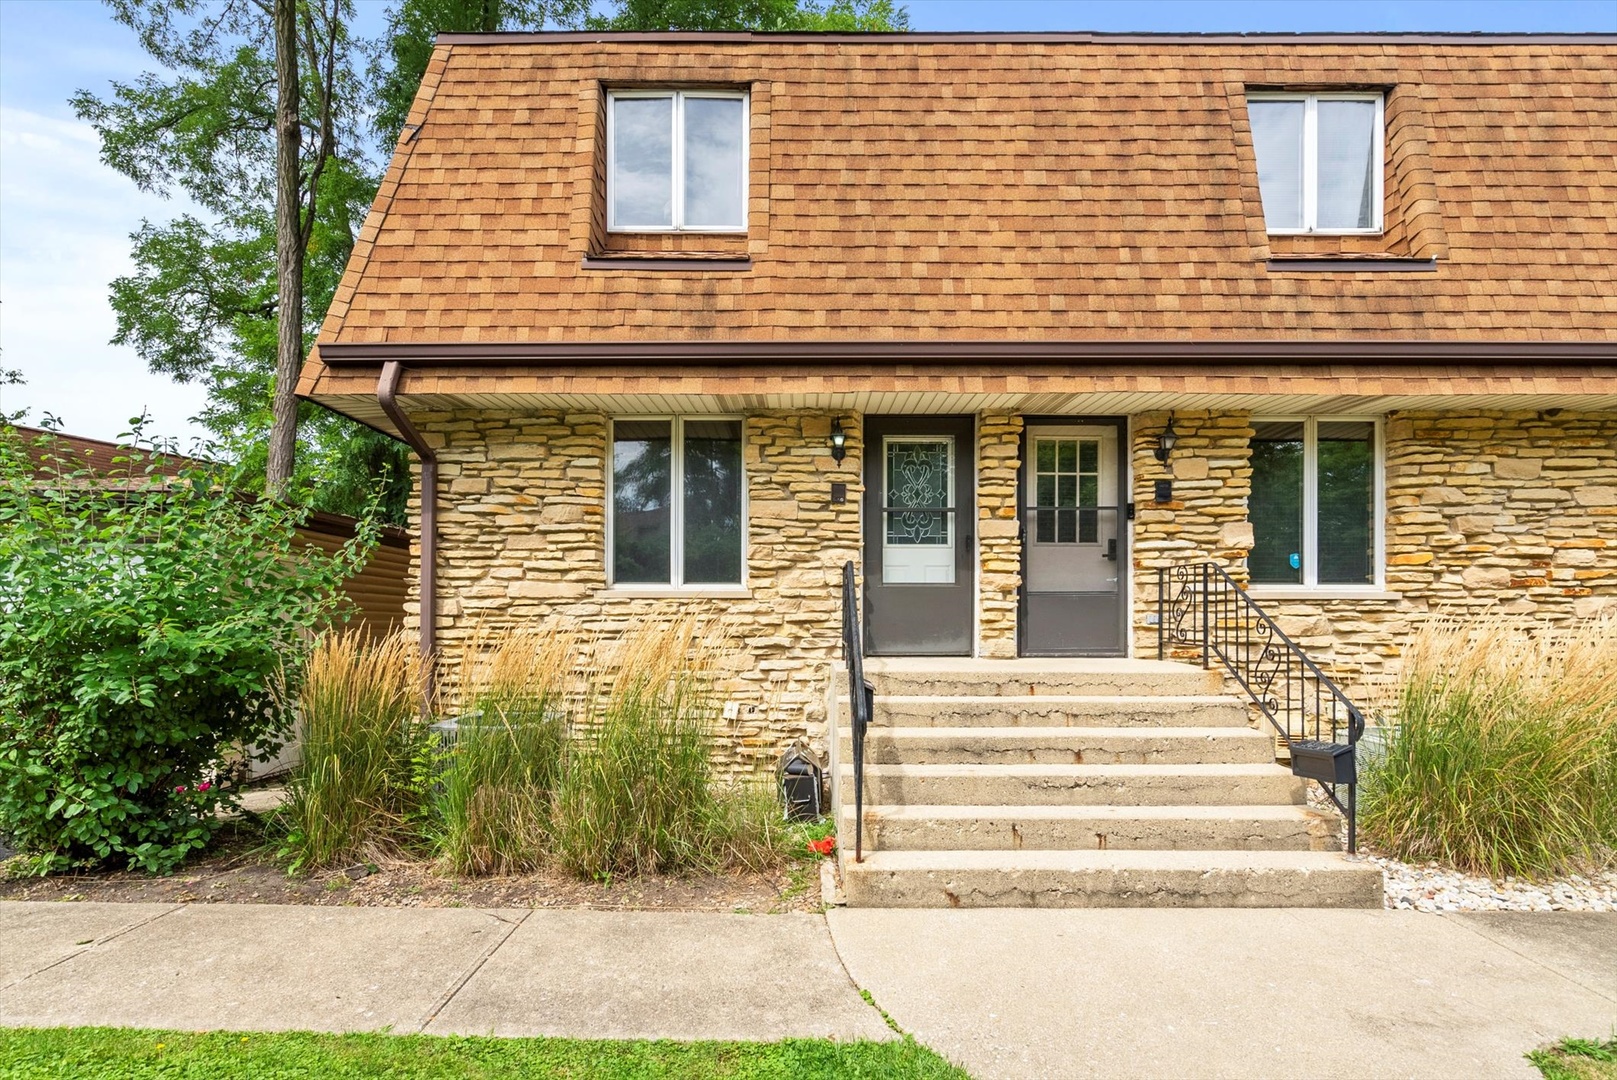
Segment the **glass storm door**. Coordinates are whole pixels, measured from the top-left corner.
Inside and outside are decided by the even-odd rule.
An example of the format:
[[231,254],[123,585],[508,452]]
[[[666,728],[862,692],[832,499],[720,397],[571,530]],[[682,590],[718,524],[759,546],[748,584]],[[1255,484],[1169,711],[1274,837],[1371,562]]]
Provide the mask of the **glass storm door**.
[[1022,521],[1024,576],[1021,627],[1021,651],[1027,655],[1121,655],[1125,653],[1122,592],[1126,564],[1123,496],[1118,467],[1118,428],[1108,425],[1029,425],[1026,435]]
[[972,621],[974,482],[971,418],[871,417],[866,419],[865,592],[869,652],[888,655],[963,655],[971,653]]

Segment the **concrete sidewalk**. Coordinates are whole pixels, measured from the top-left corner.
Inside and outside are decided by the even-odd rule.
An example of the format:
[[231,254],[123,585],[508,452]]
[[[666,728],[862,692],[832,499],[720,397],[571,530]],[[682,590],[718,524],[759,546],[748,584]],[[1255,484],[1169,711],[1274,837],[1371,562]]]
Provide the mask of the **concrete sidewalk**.
[[775,1040],[786,1037],[892,1039],[893,1033],[850,983],[819,916],[449,909],[334,908],[260,905],[170,905],[0,902],[0,1026],[104,1025],[207,1029],[368,1031],[628,1038]]
[[0,902],[0,1025],[111,1025],[258,1030],[303,1029],[670,1039],[891,1038],[891,1032],[854,986],[867,988],[901,1027],[979,1077],[1535,1077],[1522,1053],[1564,1035],[1605,1036],[1617,1029],[1617,915],[1550,913],[1442,916],[1361,910],[833,910],[827,918],[807,915]]
[[1414,912],[1304,909],[1252,910],[836,910],[828,918],[847,971],[906,1032],[980,1077],[1401,1077],[1432,1078],[1539,1077],[1522,1053],[1563,1036],[1607,1037],[1617,1028],[1617,914],[1505,913],[1439,916]]

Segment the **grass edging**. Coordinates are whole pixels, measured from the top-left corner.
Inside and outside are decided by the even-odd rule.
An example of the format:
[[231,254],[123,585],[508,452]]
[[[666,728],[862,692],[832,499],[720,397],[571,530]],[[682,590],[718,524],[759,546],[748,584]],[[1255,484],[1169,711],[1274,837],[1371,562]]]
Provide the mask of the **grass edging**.
[[910,1038],[888,1042],[791,1039],[771,1043],[569,1039],[291,1032],[191,1032],[122,1028],[79,1027],[0,1029],[0,1079],[40,1080],[68,1075],[84,1080],[225,1076],[240,1080],[406,1076],[428,1080],[522,1076],[601,1078],[681,1077],[695,1080],[837,1078],[894,1078],[898,1080],[970,1080],[966,1072]]
[[1549,1080],[1617,1080],[1617,1033],[1604,1041],[1568,1037],[1551,1046],[1530,1052],[1524,1056]]

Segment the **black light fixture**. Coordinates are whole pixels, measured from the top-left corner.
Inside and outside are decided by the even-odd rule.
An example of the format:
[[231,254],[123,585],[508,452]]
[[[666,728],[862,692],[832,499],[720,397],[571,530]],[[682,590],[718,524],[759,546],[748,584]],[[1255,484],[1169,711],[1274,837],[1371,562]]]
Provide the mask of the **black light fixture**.
[[1178,436],[1173,427],[1173,414],[1171,413],[1166,429],[1158,436],[1158,443],[1153,454],[1159,463],[1166,464],[1177,441]]
[[834,461],[839,463],[843,461],[846,455],[846,435],[841,426],[839,419],[833,419],[829,437],[831,449],[831,455]]

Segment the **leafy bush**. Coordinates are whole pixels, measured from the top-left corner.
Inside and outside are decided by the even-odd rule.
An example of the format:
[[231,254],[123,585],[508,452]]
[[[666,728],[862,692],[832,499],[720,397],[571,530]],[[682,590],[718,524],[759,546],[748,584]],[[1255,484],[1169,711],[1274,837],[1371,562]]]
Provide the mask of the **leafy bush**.
[[130,452],[109,477],[78,466],[60,448],[35,462],[16,430],[0,426],[0,830],[38,872],[108,860],[163,872],[206,843],[218,826],[217,811],[235,798],[214,776],[227,752],[250,744],[267,761],[289,719],[268,690],[271,677],[296,660],[307,634],[339,611],[342,581],[360,566],[375,535],[369,528],[334,557],[295,541],[301,509],[238,496],[210,467],[152,452]]
[[296,689],[282,692],[283,707],[297,711],[300,757],[278,817],[286,830],[285,850],[295,870],[328,865],[370,850],[391,851],[411,844],[422,804],[419,764],[427,746],[426,726],[421,715],[425,673],[414,645],[403,634],[373,641],[357,633],[328,633],[312,649]]
[[574,642],[568,634],[517,632],[492,641],[480,634],[467,647],[462,664],[462,704],[454,742],[440,764],[435,796],[438,848],[452,868],[459,873],[510,873],[537,868],[545,856],[553,790],[562,766],[567,734],[563,681],[575,662]]
[[1542,627],[1531,633],[1496,622],[1477,627],[1439,620],[1422,629],[1406,652],[1404,674],[1386,754],[1366,768],[1361,824],[1364,837],[1378,848],[1405,860],[1434,860],[1466,870],[1493,875],[1553,873],[1611,857],[1617,838],[1617,621],[1600,619],[1563,628]]

